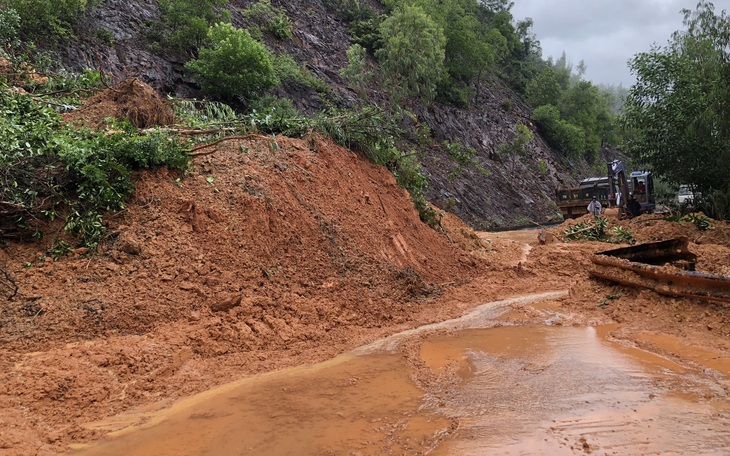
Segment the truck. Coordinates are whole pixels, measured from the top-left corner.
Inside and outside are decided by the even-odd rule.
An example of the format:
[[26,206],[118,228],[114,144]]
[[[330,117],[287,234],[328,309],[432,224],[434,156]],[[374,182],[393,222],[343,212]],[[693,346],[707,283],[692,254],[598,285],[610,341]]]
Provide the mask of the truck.
[[560,209],[564,219],[581,217],[587,213],[587,207],[594,195],[604,208],[615,207],[619,209],[619,217],[632,217],[640,214],[653,212],[656,208],[652,174],[648,171],[634,171],[628,174],[624,165],[620,160],[615,160],[607,164],[607,176],[591,177],[582,180],[577,187],[556,189],[557,204]]

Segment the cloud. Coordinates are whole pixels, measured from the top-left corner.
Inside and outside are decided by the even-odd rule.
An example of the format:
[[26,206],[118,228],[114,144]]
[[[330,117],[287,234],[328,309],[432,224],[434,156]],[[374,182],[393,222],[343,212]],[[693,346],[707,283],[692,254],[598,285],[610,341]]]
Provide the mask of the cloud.
[[[683,29],[681,9],[694,10],[698,0],[514,0],[513,16],[519,20],[530,16],[534,21],[533,29],[542,46],[544,59],[550,56],[557,58],[565,51],[568,59],[576,65],[582,59],[588,68],[585,78],[595,83],[631,85],[634,81],[626,62],[637,53],[650,50],[653,44],[665,45],[674,31]],[[715,11],[730,10],[730,0],[713,1]]]

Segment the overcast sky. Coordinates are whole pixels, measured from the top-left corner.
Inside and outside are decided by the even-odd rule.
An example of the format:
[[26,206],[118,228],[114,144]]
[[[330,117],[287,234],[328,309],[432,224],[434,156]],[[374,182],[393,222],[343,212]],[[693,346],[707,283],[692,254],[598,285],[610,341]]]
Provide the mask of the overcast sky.
[[[634,81],[626,62],[637,53],[650,50],[653,43],[664,46],[674,31],[683,29],[681,9],[694,10],[698,0],[514,0],[514,5],[511,11],[515,19],[519,20],[530,17],[534,20],[533,30],[542,46],[544,60],[551,56],[557,59],[565,50],[568,60],[575,68],[580,60],[584,60],[587,66],[585,79],[597,84],[622,84],[628,88]],[[714,0],[715,12],[730,11],[730,0]]]

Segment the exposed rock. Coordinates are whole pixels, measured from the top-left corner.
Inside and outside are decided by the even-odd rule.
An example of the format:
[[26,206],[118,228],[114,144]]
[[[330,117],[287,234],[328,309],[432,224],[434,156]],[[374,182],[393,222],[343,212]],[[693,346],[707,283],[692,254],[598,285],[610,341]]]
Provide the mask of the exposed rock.
[[243,297],[239,294],[224,297],[210,305],[211,310],[214,312],[225,312],[231,309],[240,305]]
[[[412,144],[403,146],[419,149],[429,182],[426,196],[435,205],[453,212],[473,227],[481,229],[529,225],[532,221],[542,223],[561,220],[553,197],[556,187],[574,184],[576,163],[569,163],[546,144],[530,121],[530,111],[500,78],[487,75],[466,110],[436,103],[410,106],[417,117],[417,122],[431,129],[430,145]],[[190,56],[153,50],[147,43],[145,28],[159,19],[158,4],[151,0],[105,0],[88,14],[82,28],[88,33],[80,34],[79,42],[57,51],[65,65],[76,70],[91,67],[109,72],[118,80],[136,77],[158,90],[182,97],[200,96],[192,76],[183,66]],[[293,37],[289,40],[278,40],[265,34],[263,38],[275,52],[289,54],[312,74],[332,89],[326,96],[300,83],[288,82],[276,89],[276,94],[291,99],[301,112],[312,115],[332,105],[352,106],[363,102],[338,74],[347,65],[346,52],[351,42],[346,24],[337,11],[330,10],[322,0],[282,0],[277,3],[293,21]],[[524,157],[502,157],[497,153],[499,146],[513,140],[518,122],[524,124],[536,135]],[[476,151],[473,162],[462,169],[449,157],[442,146],[445,139]],[[367,102],[386,105],[388,95],[373,83],[366,89]],[[246,26],[241,10],[251,2],[235,2],[231,19],[234,26]],[[107,30],[114,39],[104,41],[92,32],[101,29]],[[383,8],[376,2],[367,2],[372,8]]]

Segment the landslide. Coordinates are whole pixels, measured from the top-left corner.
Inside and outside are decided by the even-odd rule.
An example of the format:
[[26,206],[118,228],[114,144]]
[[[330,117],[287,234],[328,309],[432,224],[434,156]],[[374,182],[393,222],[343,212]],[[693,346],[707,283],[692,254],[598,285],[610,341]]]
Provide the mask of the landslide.
[[[135,195],[122,212],[105,216],[110,233],[95,252],[80,248],[53,261],[54,231],[37,243],[8,243],[0,248],[0,268],[19,291],[10,299],[9,287],[0,287],[0,410],[0,454],[56,454],[72,442],[98,438],[103,431],[81,425],[144,404],[165,403],[250,373],[322,360],[377,337],[415,324],[437,301],[445,287],[466,283],[481,273],[489,261],[460,250],[448,237],[421,223],[409,197],[385,168],[373,165],[364,158],[321,137],[311,136],[303,140],[252,135],[244,139],[224,141],[195,158],[191,171],[184,179],[164,169],[137,174]],[[465,226],[452,238],[464,243]]]

